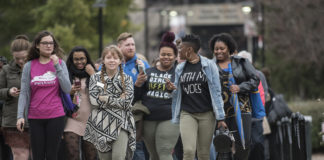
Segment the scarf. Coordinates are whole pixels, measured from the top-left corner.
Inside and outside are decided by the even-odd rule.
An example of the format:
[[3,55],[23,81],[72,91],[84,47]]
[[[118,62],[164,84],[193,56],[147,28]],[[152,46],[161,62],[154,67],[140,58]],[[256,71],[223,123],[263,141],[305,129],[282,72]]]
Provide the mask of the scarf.
[[89,81],[90,75],[84,70],[86,69],[79,70],[81,69],[75,69],[77,68],[73,65],[71,65],[71,67],[69,69],[69,76],[71,84],[72,84],[75,77],[77,77],[81,79],[82,78],[87,78],[86,81],[86,85],[88,89],[89,86]]

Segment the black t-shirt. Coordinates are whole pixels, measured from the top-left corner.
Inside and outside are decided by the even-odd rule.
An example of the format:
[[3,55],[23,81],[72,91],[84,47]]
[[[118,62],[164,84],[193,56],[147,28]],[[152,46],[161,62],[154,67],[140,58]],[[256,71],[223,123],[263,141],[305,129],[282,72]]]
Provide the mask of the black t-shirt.
[[161,120],[170,120],[172,117],[172,112],[171,108],[172,100],[171,94],[167,91],[164,78],[168,78],[172,82],[174,82],[175,76],[175,69],[174,67],[168,71],[167,72],[158,70],[155,66],[146,70],[147,78],[147,80],[144,85],[140,88],[135,87],[135,98],[140,99],[142,100],[142,104],[146,106],[149,110],[150,114],[144,116],[144,120],[158,121]]
[[187,63],[186,64],[181,75],[180,76],[180,80],[179,80],[181,88],[182,94],[181,109],[190,113],[201,113],[209,111],[213,110],[212,109],[212,107],[211,98],[208,86],[207,79],[206,75],[202,72],[202,66],[200,60],[199,62],[195,64]]

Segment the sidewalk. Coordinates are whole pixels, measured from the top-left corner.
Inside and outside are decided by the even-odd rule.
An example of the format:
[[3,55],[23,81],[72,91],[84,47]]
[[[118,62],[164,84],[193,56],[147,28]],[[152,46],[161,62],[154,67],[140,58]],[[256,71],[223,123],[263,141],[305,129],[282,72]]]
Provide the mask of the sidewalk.
[[312,154],[312,160],[324,160],[324,153],[314,153],[316,154]]

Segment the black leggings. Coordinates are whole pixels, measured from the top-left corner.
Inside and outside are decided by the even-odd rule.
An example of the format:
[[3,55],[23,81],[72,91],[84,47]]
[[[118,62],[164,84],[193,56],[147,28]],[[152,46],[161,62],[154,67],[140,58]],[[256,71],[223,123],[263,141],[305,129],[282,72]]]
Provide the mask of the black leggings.
[[[94,145],[93,144],[82,139],[82,137],[74,133],[70,132],[64,132],[64,137],[66,144],[66,151],[67,159],[70,160],[80,160],[80,152],[82,153],[85,160],[95,160],[97,155],[97,151]],[[78,146],[80,146],[80,139],[81,141],[81,148]],[[80,150],[81,149],[81,152]]]
[[33,160],[57,160],[57,155],[65,124],[64,117],[63,115],[62,117],[60,117],[49,119],[29,119],[30,133],[31,144]]

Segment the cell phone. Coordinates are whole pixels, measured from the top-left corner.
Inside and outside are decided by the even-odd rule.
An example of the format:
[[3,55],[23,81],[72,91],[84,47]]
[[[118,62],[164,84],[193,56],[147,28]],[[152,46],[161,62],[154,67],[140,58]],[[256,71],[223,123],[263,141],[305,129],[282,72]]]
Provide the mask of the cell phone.
[[21,123],[20,126],[20,128],[23,132],[24,128],[24,123]]
[[81,81],[76,81],[73,83],[77,86],[81,86]]
[[139,72],[144,72],[142,73],[146,74],[144,67],[140,65],[138,65],[138,68]]

